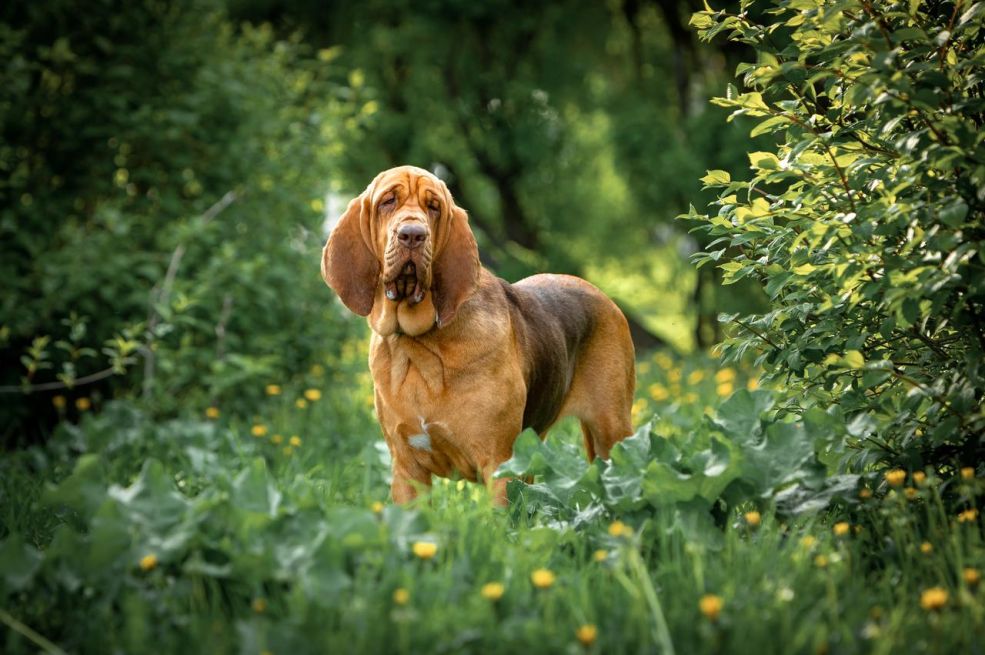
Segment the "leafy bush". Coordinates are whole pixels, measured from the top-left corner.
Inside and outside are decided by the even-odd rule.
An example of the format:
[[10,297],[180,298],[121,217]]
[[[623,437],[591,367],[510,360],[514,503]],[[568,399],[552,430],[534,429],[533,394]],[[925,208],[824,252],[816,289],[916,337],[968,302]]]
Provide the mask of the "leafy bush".
[[[24,441],[24,434],[45,435],[59,415],[73,415],[77,398],[85,409],[113,394],[143,392],[163,415],[176,411],[185,402],[255,402],[266,381],[282,382],[339,353],[353,329],[331,305],[317,272],[324,195],[333,160],[329,155],[336,128],[334,119],[346,110],[333,67],[297,38],[278,38],[269,26],[232,26],[220,8],[205,2],[99,4],[78,17],[75,3],[11,4],[0,11],[0,51],[13,77],[0,91],[0,118],[4,135],[0,167],[11,174],[0,186],[0,233],[4,250],[0,271],[10,283],[0,305],[0,355],[3,391],[41,390],[25,399],[15,392],[3,394],[1,443]],[[133,373],[124,381],[77,387],[95,372],[121,372],[128,367]],[[75,31],[57,30],[68,15],[83,22]]]
[[751,19],[747,0],[738,13],[705,9],[691,19],[705,40],[720,34],[755,47],[759,59],[738,67],[746,89],[732,88],[716,103],[760,120],[751,134],[775,134],[779,143],[775,150],[749,153],[752,179],[735,181],[727,171],[710,170],[703,182],[720,190],[716,215],[689,214],[714,241],[695,258],[699,265],[718,262],[727,283],[753,277],[763,284],[772,302],[771,312],[720,318],[734,328],[722,347],[727,361],[754,354],[769,381],[790,388],[784,410],[805,417],[814,407],[842,415],[848,428],[843,445],[832,451],[830,462],[846,472],[890,465],[916,469],[985,462],[983,395],[985,387],[985,260],[980,248],[985,231],[985,100],[981,65],[985,59],[985,3],[773,0],[762,24]]

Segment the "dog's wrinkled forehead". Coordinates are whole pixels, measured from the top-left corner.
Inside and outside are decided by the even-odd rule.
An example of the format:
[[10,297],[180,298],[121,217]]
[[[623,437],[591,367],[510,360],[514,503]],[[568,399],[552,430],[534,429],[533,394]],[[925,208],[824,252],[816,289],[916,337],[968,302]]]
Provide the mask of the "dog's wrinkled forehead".
[[401,187],[411,196],[418,196],[421,192],[429,190],[441,197],[445,197],[447,192],[444,184],[438,177],[426,170],[415,166],[400,166],[381,172],[374,181],[371,200],[374,206],[386,195],[396,188]]

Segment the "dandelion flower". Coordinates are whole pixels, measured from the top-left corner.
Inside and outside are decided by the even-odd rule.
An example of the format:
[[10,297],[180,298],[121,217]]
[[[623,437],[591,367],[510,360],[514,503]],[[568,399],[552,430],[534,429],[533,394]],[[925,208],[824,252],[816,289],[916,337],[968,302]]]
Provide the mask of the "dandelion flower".
[[901,469],[893,469],[884,473],[884,477],[886,481],[890,486],[897,487],[902,486],[906,477],[906,472]]
[[714,376],[717,383],[733,382],[736,378],[736,374],[735,370],[729,367],[718,370]]
[[594,561],[599,562],[603,562],[607,559],[609,554],[607,550],[601,549],[597,549],[599,550],[594,551],[593,556]]
[[973,522],[977,519],[978,515],[978,511],[975,507],[961,512],[958,515],[958,521],[962,523],[969,522]]
[[723,606],[723,601],[720,596],[713,594],[705,594],[699,601],[699,610],[706,618],[713,622],[717,621]]
[[433,542],[420,541],[413,544],[412,549],[413,554],[419,558],[424,560],[428,560],[434,557],[438,549],[437,544]]
[[704,371],[699,370],[695,370],[690,373],[687,378],[687,382],[692,385],[700,383],[704,379],[705,375]]
[[948,592],[943,588],[938,586],[924,590],[921,594],[920,603],[922,608],[928,611],[936,611],[941,609],[947,604],[949,596]]
[[76,408],[80,411],[88,411],[91,407],[92,404],[90,399],[86,397],[81,397],[75,400],[75,404]]
[[981,580],[981,573],[977,569],[969,567],[964,568],[962,573],[964,581],[968,586],[973,587],[977,586]]
[[218,407],[214,406],[210,406],[205,410],[205,414],[207,418],[213,420],[217,419],[220,415],[220,411]]
[[913,487],[908,487],[904,489],[904,493],[905,497],[909,500],[915,500],[920,495],[917,489]]
[[724,382],[717,385],[716,391],[718,395],[724,397],[729,395],[734,391],[734,386],[732,382]]
[[975,469],[972,467],[963,467],[960,470],[961,479],[968,480],[974,479],[975,475]]
[[290,446],[295,447],[299,447],[303,444],[301,439],[298,435],[294,435],[290,437],[289,442]]
[[676,383],[680,382],[681,378],[681,373],[680,369],[675,369],[668,370],[667,377],[668,381],[672,383]]
[[848,535],[850,531],[850,524],[847,522],[837,522],[833,527],[833,532],[835,536],[842,537]]
[[537,588],[542,589],[546,589],[550,587],[554,584],[556,577],[554,573],[548,569],[541,568],[534,570],[531,574],[531,580],[533,585]]
[[304,396],[308,401],[313,402],[317,401],[321,399],[321,392],[319,389],[311,388],[304,391]]
[[383,512],[384,508],[384,504],[380,501],[374,501],[371,505],[371,509],[374,513],[379,514]]
[[276,396],[281,394],[281,389],[280,385],[274,384],[268,384],[265,388],[266,394],[270,396]]
[[279,434],[275,434],[271,436],[270,441],[275,445],[279,445],[284,442],[283,441],[283,436]]
[[858,494],[859,498],[863,500],[869,499],[873,496],[872,490],[867,487],[863,487]]
[[481,596],[486,599],[492,601],[498,601],[503,596],[505,589],[504,585],[499,582],[491,582],[483,585],[480,591]]
[[826,555],[822,554],[818,554],[814,560],[815,565],[819,568],[826,568],[829,563],[829,559]]
[[758,527],[761,523],[761,516],[760,512],[754,510],[745,513],[744,516],[745,522],[751,527]]
[[920,544],[920,552],[923,554],[931,554],[933,551],[933,545],[929,542],[925,541]]
[[56,395],[52,397],[52,403],[54,407],[60,411],[64,409],[66,406],[67,401],[65,395]]
[[926,482],[927,476],[925,472],[921,471],[915,471],[912,476],[913,481],[918,485],[922,485]]
[[151,553],[142,557],[139,562],[139,568],[143,571],[147,572],[152,570],[156,567],[158,563],[158,559],[156,555]]
[[609,535],[616,537],[628,537],[632,535],[633,531],[631,527],[619,520],[617,520],[612,522],[608,528]]
[[290,446],[285,446],[282,451],[285,456],[291,456],[293,453],[293,448]]
[[816,539],[810,535],[806,535],[800,539],[800,543],[802,547],[809,550],[815,545]]
[[304,409],[307,407],[308,403],[304,398],[298,398],[295,402],[295,406],[299,409]]
[[753,391],[759,388],[760,384],[758,379],[754,378],[750,378],[747,382],[746,387],[749,391]]
[[592,645],[596,640],[598,631],[596,626],[593,624],[583,624],[576,629],[575,634],[577,639],[583,646],[588,647]]
[[393,602],[398,605],[406,605],[410,598],[410,594],[408,590],[402,587],[398,587],[400,588],[395,589],[392,595]]
[[268,607],[268,604],[265,598],[259,597],[253,599],[251,606],[254,612],[260,614],[265,612]]
[[651,384],[648,389],[650,396],[654,401],[659,402],[663,401],[669,398],[669,393],[665,386],[659,383]]
[[251,429],[251,433],[254,437],[261,438],[265,436],[268,432],[268,428],[262,424],[254,424]]

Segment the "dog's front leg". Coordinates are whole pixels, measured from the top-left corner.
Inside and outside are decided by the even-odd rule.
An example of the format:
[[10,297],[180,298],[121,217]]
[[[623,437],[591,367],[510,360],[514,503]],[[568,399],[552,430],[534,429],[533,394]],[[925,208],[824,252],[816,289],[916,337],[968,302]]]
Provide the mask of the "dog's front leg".
[[391,484],[391,495],[394,502],[400,504],[405,504],[413,500],[418,496],[419,490],[430,488],[432,482],[430,474],[425,472],[418,467],[412,472],[395,460],[392,471],[393,476]]

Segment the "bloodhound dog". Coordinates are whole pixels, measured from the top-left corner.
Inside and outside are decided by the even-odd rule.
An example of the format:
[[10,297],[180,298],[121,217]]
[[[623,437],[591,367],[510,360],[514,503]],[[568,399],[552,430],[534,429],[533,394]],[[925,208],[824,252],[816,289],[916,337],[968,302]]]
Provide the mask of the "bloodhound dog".
[[506,504],[506,479],[492,480],[497,467],[512,456],[513,442],[525,427],[543,435],[558,418],[571,414],[580,420],[588,459],[607,458],[614,443],[631,434],[631,408],[635,384],[634,351],[627,322],[619,308],[594,285],[569,275],[538,274],[510,285],[481,266],[466,212],[457,206],[443,181],[421,168],[402,166],[382,172],[352,201],[332,232],[322,253],[322,276],[348,309],[367,318],[372,331],[369,361],[375,388],[375,407],[392,459],[392,498],[399,504],[410,500],[436,476],[456,475],[491,485],[497,503]]

